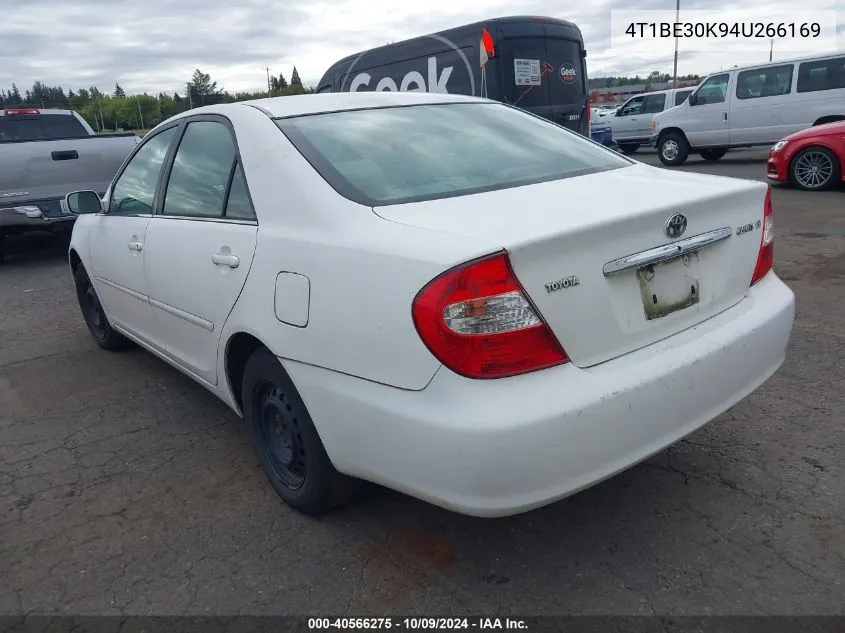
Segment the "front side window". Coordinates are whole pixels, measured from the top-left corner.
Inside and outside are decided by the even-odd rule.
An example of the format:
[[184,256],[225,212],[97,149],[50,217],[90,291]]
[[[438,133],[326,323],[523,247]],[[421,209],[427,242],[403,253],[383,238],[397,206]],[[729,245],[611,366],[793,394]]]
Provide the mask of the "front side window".
[[276,123],[322,177],[342,195],[362,204],[374,206],[435,199],[524,185],[630,166],[631,162],[612,151],[597,146],[583,137],[519,109],[496,103],[451,103],[368,109],[276,119]]
[[727,88],[729,81],[729,74],[725,73],[711,77],[704,82],[695,94],[696,98],[694,105],[698,106],[703,105],[721,103],[725,101],[725,97],[727,93]]
[[163,208],[163,215],[202,217],[222,217],[229,178],[235,158],[235,146],[228,128],[224,124],[211,121],[196,121],[188,124],[175,156],[166,191]]
[[622,106],[619,111],[618,116],[628,116],[640,114],[643,108],[644,97],[635,97]]
[[112,189],[109,204],[109,214],[151,214],[160,173],[169,148],[177,128],[173,127],[156,134],[142,145],[127,165]]
[[791,91],[794,64],[769,67],[739,72],[737,76],[736,97],[741,100],[784,95]]

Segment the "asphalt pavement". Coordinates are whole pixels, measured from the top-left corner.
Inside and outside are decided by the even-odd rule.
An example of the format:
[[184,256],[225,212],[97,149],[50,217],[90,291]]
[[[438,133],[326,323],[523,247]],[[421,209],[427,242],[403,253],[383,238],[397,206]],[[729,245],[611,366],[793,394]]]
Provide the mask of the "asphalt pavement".
[[[351,506],[323,518],[305,518],[284,506],[264,479],[238,419],[205,390],[143,350],[108,354],[93,343],[79,312],[61,244],[40,237],[10,240],[11,260],[0,268],[0,614],[341,614],[376,616],[387,614],[658,614],[662,615],[845,614],[845,190],[812,194],[778,186],[774,192],[776,271],[797,293],[797,316],[787,362],[768,383],[710,425],[637,467],[554,505],[516,517],[488,521],[460,516],[375,486]],[[715,164],[692,158],[682,169],[763,180],[763,152],[738,150]],[[634,158],[658,165],[654,152],[641,151]]]

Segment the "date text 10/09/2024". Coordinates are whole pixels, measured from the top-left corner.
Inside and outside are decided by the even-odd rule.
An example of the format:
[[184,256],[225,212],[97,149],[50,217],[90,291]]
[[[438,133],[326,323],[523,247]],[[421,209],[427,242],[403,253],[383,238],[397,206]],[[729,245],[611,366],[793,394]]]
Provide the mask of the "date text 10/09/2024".
[[459,630],[519,630],[526,631],[528,627],[524,620],[507,618],[489,618],[485,617],[465,618],[410,617],[394,618],[356,618],[308,618],[308,630],[391,630],[421,630],[436,631]]
[[791,23],[775,22],[630,22],[625,30],[625,34],[635,38],[667,38],[671,37],[686,38],[767,38],[819,38],[823,27],[817,22]]

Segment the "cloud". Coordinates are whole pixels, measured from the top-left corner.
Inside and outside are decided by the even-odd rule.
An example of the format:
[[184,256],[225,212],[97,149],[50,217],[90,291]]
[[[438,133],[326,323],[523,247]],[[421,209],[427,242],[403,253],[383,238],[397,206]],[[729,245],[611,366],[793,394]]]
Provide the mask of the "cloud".
[[[633,9],[675,10],[672,0],[599,0],[574,5],[552,0],[521,0],[516,11],[510,0],[489,0],[483,4],[464,0],[430,0],[426,3],[382,2],[375,0],[241,0],[237,3],[216,3],[205,0],[149,0],[132,4],[110,0],[40,0],[14,4],[13,10],[4,11],[0,29],[0,87],[8,88],[14,81],[22,91],[36,80],[68,89],[94,85],[109,92],[118,81],[128,93],[182,91],[195,68],[200,68],[227,90],[258,90],[266,86],[266,66],[274,74],[284,73],[288,80],[295,64],[305,84],[314,84],[335,60],[364,49],[487,18],[512,14],[544,15],[572,20],[582,29],[587,48],[590,74],[639,73],[655,70],[671,72],[675,41],[643,42],[623,54],[611,48],[610,10]],[[692,53],[682,51],[679,62],[679,73],[705,72],[767,58],[767,50],[744,54]],[[682,12],[695,9],[714,12],[736,8],[753,9],[759,21],[774,9],[790,9],[800,18],[790,0],[756,0],[750,3],[712,0],[682,0]],[[833,9],[838,0],[816,0],[813,9]],[[845,45],[845,24],[838,25],[840,49]]]

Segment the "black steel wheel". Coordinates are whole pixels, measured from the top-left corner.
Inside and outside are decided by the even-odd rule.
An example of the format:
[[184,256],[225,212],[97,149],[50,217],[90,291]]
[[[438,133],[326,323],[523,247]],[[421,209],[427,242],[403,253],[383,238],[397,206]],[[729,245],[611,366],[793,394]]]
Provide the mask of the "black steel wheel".
[[334,468],[304,403],[289,377],[275,356],[265,348],[259,348],[249,358],[244,369],[242,386],[243,412],[255,450],[267,478],[282,500],[294,509],[306,514],[321,514],[341,505],[353,497],[360,488],[360,481],[342,474]]
[[127,348],[132,345],[130,341],[113,329],[105,313],[91,281],[83,267],[80,263],[74,272],[74,280],[79,304],[88,329],[99,346],[110,351]]
[[273,472],[273,476],[291,490],[298,490],[304,484],[306,472],[306,456],[301,428],[297,417],[292,414],[292,407],[279,387],[271,382],[262,380],[253,391],[253,408],[257,412],[256,431],[261,436],[259,446],[263,453],[263,461],[267,462]]

